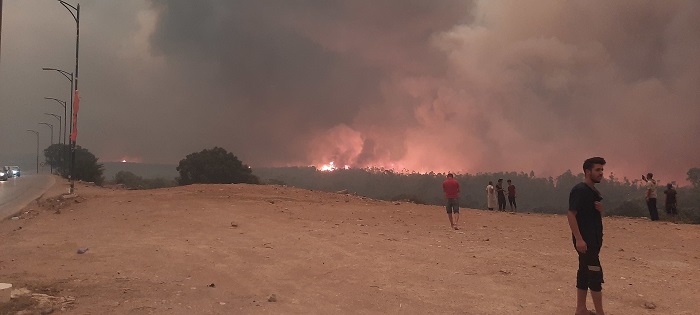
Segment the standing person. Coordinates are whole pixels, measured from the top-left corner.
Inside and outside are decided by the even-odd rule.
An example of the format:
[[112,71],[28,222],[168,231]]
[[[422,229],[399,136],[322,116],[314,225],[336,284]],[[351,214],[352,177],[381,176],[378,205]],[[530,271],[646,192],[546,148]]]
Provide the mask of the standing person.
[[664,193],[666,195],[665,204],[666,213],[673,217],[677,216],[678,212],[677,211],[677,198],[676,200],[677,191],[673,188],[673,184],[669,183],[668,185],[667,183],[667,188],[664,192]]
[[487,196],[487,206],[488,210],[494,210],[495,206],[497,203],[495,188],[494,187],[492,181],[489,181],[489,182],[486,188]]
[[659,220],[658,212],[657,207],[657,184],[653,177],[652,172],[647,174],[646,190],[645,197],[650,215],[651,220],[654,221]]
[[505,190],[504,192],[503,185],[503,179],[498,179],[498,184],[496,185],[496,189],[498,200],[498,205],[499,211],[505,211],[506,205]]
[[459,212],[459,198],[460,186],[458,182],[454,179],[454,175],[450,173],[447,175],[447,179],[443,183],[443,191],[445,192],[446,202],[446,209],[452,229],[458,230]]
[[508,201],[510,206],[511,212],[513,212],[517,211],[517,205],[515,200],[516,196],[516,190],[515,185],[513,185],[511,180],[509,179],[507,180],[508,186],[507,188],[508,192]]
[[603,172],[606,161],[600,157],[594,157],[586,160],[583,165],[585,177],[584,182],[575,185],[570,192],[569,201],[569,209],[567,217],[572,234],[573,243],[578,255],[579,264],[576,283],[577,293],[577,303],[575,315],[589,315],[586,305],[587,293],[590,288],[592,298],[597,315],[604,315],[602,303],[602,294],[603,272],[600,262],[599,255],[603,239],[603,229],[602,218],[603,206],[601,202],[602,198],[600,192],[596,189],[595,184],[600,182],[603,176]]

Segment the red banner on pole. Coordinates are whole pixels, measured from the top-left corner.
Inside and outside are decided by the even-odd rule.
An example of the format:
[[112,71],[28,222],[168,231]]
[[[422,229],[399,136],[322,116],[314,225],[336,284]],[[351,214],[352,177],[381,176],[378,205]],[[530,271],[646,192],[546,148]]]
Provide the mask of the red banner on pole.
[[76,142],[77,136],[77,121],[79,106],[79,95],[78,90],[75,90],[74,101],[72,106],[73,106],[72,116],[73,120],[73,126],[70,138],[72,142]]

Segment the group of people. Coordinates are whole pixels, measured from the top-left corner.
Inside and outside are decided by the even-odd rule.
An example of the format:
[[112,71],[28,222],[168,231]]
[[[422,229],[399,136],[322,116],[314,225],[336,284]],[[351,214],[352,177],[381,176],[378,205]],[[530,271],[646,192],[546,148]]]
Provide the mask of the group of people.
[[498,184],[494,187],[492,181],[489,182],[486,188],[487,196],[487,208],[490,210],[494,210],[494,207],[497,203],[499,211],[506,211],[506,196],[510,206],[510,210],[514,213],[517,209],[516,196],[516,190],[515,186],[510,179],[506,180],[508,185],[506,189],[503,188],[503,179],[498,179]]
[[[516,189],[509,178],[507,181],[508,185],[504,190],[503,185],[503,179],[499,179],[498,184],[494,187],[492,182],[490,181],[486,189],[487,193],[487,204],[489,210],[494,210],[494,205],[498,202],[499,211],[506,211],[506,195],[512,212],[517,210],[516,197]],[[443,183],[443,190],[447,199],[446,209],[450,223],[453,229],[458,230],[459,214],[459,201],[460,185],[454,178],[454,174],[447,174],[447,178]]]
[[[577,302],[575,315],[590,314],[586,305],[587,295],[590,290],[593,302],[597,315],[604,315],[602,296],[603,272],[599,256],[603,240],[603,227],[602,220],[603,212],[602,195],[594,185],[601,182],[606,161],[601,157],[593,157],[583,161],[584,181],[574,186],[569,195],[569,209],[567,217],[572,236],[572,242],[578,256],[578,269],[576,279]],[[491,181],[486,189],[488,206],[489,210],[493,210],[493,206],[497,203],[500,211],[504,211],[506,206],[506,196],[508,196],[512,212],[516,209],[515,196],[515,188],[511,180],[507,180],[508,185],[507,190],[503,188],[503,179],[499,179],[498,184],[494,187]],[[446,208],[452,229],[458,230],[459,214],[459,206],[458,197],[460,190],[459,184],[454,178],[454,174],[448,174],[446,179],[443,183],[443,187],[447,200]],[[656,209],[657,185],[652,173],[648,173],[646,179],[646,198],[652,220],[658,220],[658,213]],[[671,215],[677,215],[676,193],[672,185],[668,183],[666,193],[666,211]]]
[[[657,183],[654,177],[653,173],[648,173],[646,177],[642,176],[642,180],[646,181],[645,188],[645,198],[650,215],[651,220],[654,221],[659,220],[659,216],[657,206]],[[678,215],[677,204],[677,191],[673,188],[673,184],[668,183],[664,193],[666,197],[665,202],[665,208],[666,212],[669,216],[674,217]]]

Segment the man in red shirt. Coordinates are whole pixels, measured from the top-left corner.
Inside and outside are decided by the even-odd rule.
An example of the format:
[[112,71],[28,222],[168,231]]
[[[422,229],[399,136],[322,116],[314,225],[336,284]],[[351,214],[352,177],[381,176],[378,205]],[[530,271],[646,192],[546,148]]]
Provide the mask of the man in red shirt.
[[[447,179],[443,183],[443,188],[447,200],[446,209],[452,228],[458,231],[459,211],[459,197],[460,187],[458,182],[454,179],[454,175],[450,173],[447,175]],[[454,218],[452,217],[454,212]]]

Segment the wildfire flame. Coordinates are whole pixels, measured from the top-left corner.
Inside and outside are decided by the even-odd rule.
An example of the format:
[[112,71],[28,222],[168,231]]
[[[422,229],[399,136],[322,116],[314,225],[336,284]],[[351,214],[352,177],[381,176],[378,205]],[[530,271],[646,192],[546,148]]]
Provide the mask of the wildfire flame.
[[[330,163],[321,165],[321,166],[317,168],[321,171],[327,172],[331,172],[336,170],[340,168],[339,167],[338,168],[332,160]],[[341,168],[344,169],[349,169],[350,167],[349,165],[345,165]]]

